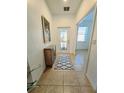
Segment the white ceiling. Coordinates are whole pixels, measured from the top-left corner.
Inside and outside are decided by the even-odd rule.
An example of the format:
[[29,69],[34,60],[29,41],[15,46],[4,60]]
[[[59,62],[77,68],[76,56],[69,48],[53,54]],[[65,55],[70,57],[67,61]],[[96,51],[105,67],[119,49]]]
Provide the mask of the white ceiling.
[[[72,15],[76,13],[80,5],[80,3],[84,0],[67,0],[65,3],[64,0],[45,0],[50,10],[53,15],[66,15],[67,14]],[[64,11],[64,7],[66,6],[69,6],[70,7],[70,11]]]

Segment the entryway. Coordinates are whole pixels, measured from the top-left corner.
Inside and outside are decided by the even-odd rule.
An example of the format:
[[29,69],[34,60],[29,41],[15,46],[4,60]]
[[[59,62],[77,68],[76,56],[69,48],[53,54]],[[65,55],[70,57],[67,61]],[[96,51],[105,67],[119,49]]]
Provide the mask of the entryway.
[[58,33],[59,39],[58,37],[59,41],[58,39],[58,45],[57,43],[58,47],[58,51],[61,53],[69,53],[70,52],[69,48],[70,50],[70,45],[69,41],[70,41],[69,37],[70,27],[58,27]]

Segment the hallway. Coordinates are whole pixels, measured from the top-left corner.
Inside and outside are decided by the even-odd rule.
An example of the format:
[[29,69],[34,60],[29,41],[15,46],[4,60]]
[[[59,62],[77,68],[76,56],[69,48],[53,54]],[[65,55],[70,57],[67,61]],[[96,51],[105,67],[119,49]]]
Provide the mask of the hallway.
[[[123,85],[124,79],[124,29],[123,22],[124,16],[123,9],[124,5],[124,0],[117,1],[111,0],[53,0],[7,0],[1,0],[0,6],[1,12],[1,26],[0,30],[1,32],[0,36],[1,44],[0,52],[1,56],[0,60],[1,64],[0,66],[1,76],[0,78],[1,88],[0,92],[3,93],[124,93]],[[60,54],[64,54],[64,58],[60,58]],[[88,15],[93,11],[92,18]],[[64,52],[70,55],[65,57]]]
[[75,66],[78,65],[79,65],[79,62],[83,67],[83,62],[85,61],[80,60],[80,62],[76,60],[77,59],[80,59],[80,57],[84,58],[86,57],[86,53],[82,54],[79,53],[78,56],[75,56],[70,54],[72,63],[74,64],[74,70],[55,70],[52,68],[47,68],[47,69],[43,74],[40,79],[38,83],[38,85],[39,85],[41,86],[36,88],[30,93],[94,93],[89,81],[88,80],[85,75],[81,73],[82,72],[78,69],[79,70],[75,70],[80,67]]
[[[96,0],[58,0],[28,0],[27,15],[27,64],[29,64],[30,69],[26,72],[30,74],[26,76],[28,80],[27,84],[27,88],[28,92],[35,93],[93,93],[93,91],[97,92],[97,70],[96,65],[97,67],[96,55],[97,57],[96,44],[97,41],[96,36],[97,31],[96,29],[97,25],[96,24],[96,11],[97,9],[96,4]],[[79,24],[81,20],[85,19],[85,18],[93,9],[93,23],[91,23],[90,18],[89,16],[87,21],[85,25],[81,25],[79,26],[83,26],[88,29],[83,30],[84,34],[80,34],[81,38],[80,38],[83,43],[87,42],[85,37],[82,41],[82,37],[86,36],[88,31],[92,30],[92,32],[90,38],[91,43],[89,43],[91,47],[79,48],[85,50],[81,50],[75,51],[76,50],[78,24]],[[61,53],[66,53],[69,54],[69,57],[64,57],[62,61],[58,61],[59,57],[60,57]],[[91,28],[91,30],[87,24],[92,24]],[[53,68],[48,68],[50,66]],[[85,46],[83,45],[81,44],[81,46]],[[39,85],[39,87],[35,86]],[[63,55],[66,56],[65,54]]]

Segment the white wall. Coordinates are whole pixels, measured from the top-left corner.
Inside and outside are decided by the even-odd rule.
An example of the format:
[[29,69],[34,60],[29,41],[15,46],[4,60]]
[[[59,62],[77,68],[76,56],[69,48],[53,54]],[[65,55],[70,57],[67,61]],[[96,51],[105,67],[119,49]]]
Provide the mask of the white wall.
[[75,42],[76,36],[76,30],[75,17],[74,16],[66,15],[57,15],[53,17],[53,21],[54,31],[55,31],[54,35],[55,39],[54,37],[55,41],[56,45],[57,44],[59,39],[58,35],[59,37],[59,35],[57,27],[70,27],[69,37],[70,39],[70,53],[74,53],[75,49],[75,44],[76,46]]
[[90,49],[89,56],[88,66],[87,73],[86,74],[90,82],[94,89],[95,91],[97,87],[97,44],[96,43],[97,39],[97,35],[96,37],[97,33],[97,21],[96,19],[95,24],[93,35]]
[[27,3],[27,53],[29,64],[31,68],[32,69],[36,67],[40,64],[41,66],[41,68],[33,72],[32,73],[33,80],[38,80],[40,77],[45,68],[44,57],[43,52],[43,48],[48,46],[48,45],[52,43],[53,42],[47,43],[49,44],[44,44],[43,41],[42,24],[41,26],[41,15],[45,16],[46,19],[50,22],[50,26],[51,32],[52,41],[54,40],[53,38],[53,34],[55,34],[51,31],[53,31],[52,24],[52,17],[47,6],[46,7],[46,2],[45,4],[44,0],[28,0]]

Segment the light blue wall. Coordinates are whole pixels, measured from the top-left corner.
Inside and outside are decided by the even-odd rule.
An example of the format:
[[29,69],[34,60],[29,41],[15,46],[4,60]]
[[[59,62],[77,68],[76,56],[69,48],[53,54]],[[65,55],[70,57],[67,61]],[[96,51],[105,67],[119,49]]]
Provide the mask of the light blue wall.
[[77,42],[77,46],[76,49],[88,49],[89,45],[90,38],[91,34],[92,25],[93,19],[93,11],[92,11],[82,20],[81,21],[78,26],[81,27],[88,27],[88,37],[86,38],[86,42]]

